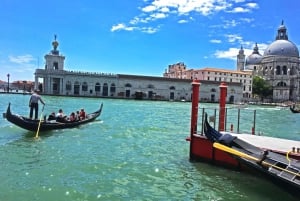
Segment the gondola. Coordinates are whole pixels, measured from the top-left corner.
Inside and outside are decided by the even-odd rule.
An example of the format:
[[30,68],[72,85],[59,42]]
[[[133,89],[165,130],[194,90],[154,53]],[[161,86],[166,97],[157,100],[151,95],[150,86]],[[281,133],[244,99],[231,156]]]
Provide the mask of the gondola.
[[247,169],[254,170],[260,172],[264,176],[269,179],[274,183],[285,189],[294,195],[300,196],[300,161],[290,158],[286,155],[282,155],[274,152],[270,150],[266,150],[262,149],[242,140],[237,137],[230,134],[223,134],[211,127],[207,119],[207,115],[206,113],[204,124],[204,133],[207,138],[213,143],[213,147],[219,149],[228,153],[232,155],[232,157],[239,161],[241,165]]
[[295,107],[290,107],[291,112],[294,113],[300,113],[300,110],[299,109],[295,109]]
[[[54,120],[49,121],[45,119],[45,118],[41,121],[39,130],[40,132],[53,130],[69,128],[73,128],[78,126],[84,124],[94,121],[97,117],[99,117],[102,111],[103,105],[103,103],[101,103],[100,108],[96,111],[87,115],[87,118],[84,119],[79,121],[71,121],[73,122],[68,121],[62,122],[58,122]],[[38,128],[40,120],[33,120],[27,117],[18,115],[16,114],[12,114],[10,107],[11,104],[9,103],[7,110],[4,116],[10,122],[22,128],[27,130],[36,132]]]

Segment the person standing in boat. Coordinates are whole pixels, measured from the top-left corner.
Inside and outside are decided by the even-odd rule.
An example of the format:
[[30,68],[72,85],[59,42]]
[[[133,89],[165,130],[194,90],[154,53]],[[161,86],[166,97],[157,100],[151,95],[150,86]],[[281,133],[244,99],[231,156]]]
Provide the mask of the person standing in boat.
[[38,90],[34,90],[34,92],[31,96],[29,101],[30,113],[30,119],[32,119],[33,115],[33,110],[35,113],[35,119],[38,119],[38,106],[39,100],[44,106],[45,104],[45,102],[44,102],[39,94],[39,91]]

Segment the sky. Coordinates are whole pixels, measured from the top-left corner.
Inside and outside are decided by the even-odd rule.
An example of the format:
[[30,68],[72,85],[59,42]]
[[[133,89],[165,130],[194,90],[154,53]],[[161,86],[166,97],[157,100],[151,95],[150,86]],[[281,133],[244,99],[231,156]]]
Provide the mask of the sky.
[[65,70],[154,76],[162,76],[169,65],[179,62],[184,62],[188,69],[216,68],[232,70],[236,70],[236,56],[242,45],[247,56],[252,53],[255,43],[258,43],[259,51],[263,56],[264,51],[275,39],[278,27],[283,23],[287,28],[289,38],[299,49],[300,41],[300,2],[296,0],[274,0],[270,1],[262,0],[98,0],[78,0],[66,1],[54,0],[50,1],[30,0],[1,0],[0,13],[0,23],[2,27],[0,31],[0,80],[7,81],[10,74],[10,81],[26,80],[34,82],[34,73],[36,68],[45,69],[45,63],[44,56],[52,50],[52,43],[55,34],[59,43],[58,49],[65,58]]

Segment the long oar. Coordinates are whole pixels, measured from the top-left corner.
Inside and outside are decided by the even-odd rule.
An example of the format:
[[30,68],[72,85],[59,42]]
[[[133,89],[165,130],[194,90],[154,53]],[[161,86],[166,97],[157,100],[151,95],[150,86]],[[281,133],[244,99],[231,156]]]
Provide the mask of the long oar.
[[42,119],[44,108],[44,104],[43,106],[40,118],[39,122],[38,127],[35,138],[39,138],[38,137],[39,132]]
[[275,165],[267,162],[266,161],[260,161],[262,160],[260,159],[247,154],[231,148],[229,147],[216,142],[214,144],[213,142],[213,147],[214,147],[221,150],[237,156],[251,160],[258,162],[261,162],[261,164],[267,167],[270,167],[275,168],[279,170],[284,171],[288,173],[292,174],[296,176],[300,176],[300,174],[294,172]]

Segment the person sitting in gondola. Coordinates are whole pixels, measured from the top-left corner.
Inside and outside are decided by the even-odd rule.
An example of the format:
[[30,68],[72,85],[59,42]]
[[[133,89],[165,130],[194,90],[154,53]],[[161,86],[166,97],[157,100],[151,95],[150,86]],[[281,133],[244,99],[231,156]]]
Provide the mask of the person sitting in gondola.
[[67,120],[67,116],[64,114],[62,109],[59,109],[59,110],[56,116],[56,121],[59,122],[66,122]]
[[72,121],[76,121],[76,117],[75,112],[73,112],[70,114],[69,121],[74,122]]
[[82,108],[80,112],[80,120],[84,120],[86,118],[86,114],[83,108]]
[[48,119],[48,121],[55,120],[56,120],[55,113],[56,112],[52,112],[48,117],[47,121]]
[[80,121],[80,112],[78,111],[76,111],[75,117],[76,121]]

